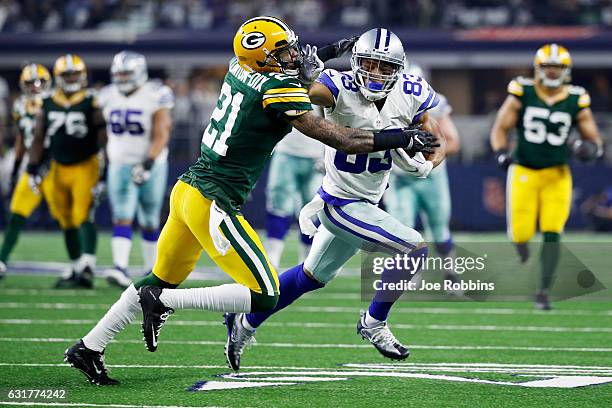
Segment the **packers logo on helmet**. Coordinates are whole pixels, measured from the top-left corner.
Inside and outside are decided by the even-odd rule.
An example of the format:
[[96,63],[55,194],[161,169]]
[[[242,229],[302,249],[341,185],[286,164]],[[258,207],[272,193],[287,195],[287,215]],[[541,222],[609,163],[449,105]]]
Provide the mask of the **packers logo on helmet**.
[[19,86],[24,95],[29,98],[42,96],[49,91],[51,84],[51,76],[48,70],[40,64],[30,63],[23,67],[19,79]]
[[79,56],[72,54],[68,54],[61,56],[56,60],[53,71],[54,78],[57,86],[63,90],[64,92],[69,94],[77,92],[83,89],[87,86],[87,75],[85,63]]
[[240,66],[250,72],[280,72],[292,76],[298,76],[302,57],[297,35],[280,19],[267,16],[259,16],[251,19],[242,24],[235,35],[233,43],[234,52]]
[[543,46],[537,50],[534,60],[534,67],[536,80],[540,82],[546,87],[555,88],[560,86],[570,81],[572,62],[569,51],[564,47],[554,43],[550,43]]

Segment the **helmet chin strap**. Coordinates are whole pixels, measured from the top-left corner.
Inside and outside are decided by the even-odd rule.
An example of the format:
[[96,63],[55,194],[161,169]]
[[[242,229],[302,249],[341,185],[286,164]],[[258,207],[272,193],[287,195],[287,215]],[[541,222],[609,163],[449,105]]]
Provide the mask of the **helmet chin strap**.
[[364,97],[368,100],[373,102],[376,101],[380,100],[384,98],[388,95],[388,92],[382,91],[372,91],[363,86],[359,86],[360,91]]

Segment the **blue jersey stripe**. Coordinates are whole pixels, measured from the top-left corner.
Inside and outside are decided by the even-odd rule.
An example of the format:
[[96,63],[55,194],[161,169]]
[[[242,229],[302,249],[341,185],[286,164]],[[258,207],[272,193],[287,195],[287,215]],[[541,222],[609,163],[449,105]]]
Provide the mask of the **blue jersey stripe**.
[[334,99],[337,99],[339,92],[339,90],[330,77],[326,72],[322,72],[317,81],[320,83],[324,85],[330,90],[334,97]]

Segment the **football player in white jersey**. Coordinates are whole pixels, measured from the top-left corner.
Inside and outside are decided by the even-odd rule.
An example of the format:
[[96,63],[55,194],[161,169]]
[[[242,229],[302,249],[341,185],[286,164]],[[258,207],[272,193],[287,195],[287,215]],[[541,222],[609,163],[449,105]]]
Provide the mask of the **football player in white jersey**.
[[167,183],[168,165],[167,161],[170,132],[172,125],[171,112],[174,102],[173,92],[159,81],[148,79],[147,64],[144,56],[130,51],[122,51],[114,56],[111,67],[112,83],[101,90],[99,100],[107,125],[109,137],[107,147],[108,165],[108,192],[113,214],[113,222],[112,251],[114,268],[107,272],[107,280],[112,284],[127,288],[131,283],[127,271],[132,243],[132,225],[136,216],[142,235],[142,251],[146,271],[150,271],[155,261],[160,214]]
[[[402,171],[393,171],[390,178],[389,188],[385,195],[385,202],[388,212],[409,227],[415,228],[417,215],[421,214],[421,219],[439,256],[445,258],[452,255],[454,245],[449,227],[451,212],[451,200],[446,166],[443,162],[426,179],[419,179],[408,175]],[[445,96],[438,94],[440,102],[436,107],[429,111],[429,115],[436,120],[446,141],[446,157],[455,154],[459,151],[460,144],[458,131],[451,118],[452,108]],[[410,63],[407,72],[417,77],[425,78],[422,68],[418,64]],[[445,278],[453,281],[457,279],[454,270],[445,270]],[[453,293],[459,295],[459,291]]]
[[[278,269],[284,247],[284,240],[294,219],[303,205],[307,203],[316,192],[321,183],[322,173],[317,164],[323,159],[324,146],[321,142],[306,136],[295,128],[277,144],[270,165],[266,190],[266,231],[267,237],[265,246],[268,257],[273,266]],[[303,261],[308,253],[312,244],[312,238],[300,233],[299,260]]]
[[[346,262],[360,249],[370,250],[374,248],[394,253],[402,253],[415,258],[427,257],[427,248],[419,232],[402,224],[377,206],[384,192],[394,162],[419,176],[425,176],[444,159],[444,149],[433,142],[430,148],[422,151],[432,153],[427,162],[420,153],[395,150],[353,155],[349,155],[325,146],[325,175],[318,195],[300,212],[300,225],[303,232],[314,235],[312,248],[305,262],[280,275],[280,298],[273,311],[262,313],[238,314],[226,313],[224,322],[228,327],[228,338],[225,351],[229,366],[235,370],[240,368],[240,358],[245,346],[252,341],[256,328],[272,314],[290,304],[305,293],[321,288],[335,276]],[[378,28],[364,33],[354,45],[350,71],[325,70],[308,92],[313,103],[325,107],[326,118],[339,125],[375,130],[406,127],[421,122],[424,129],[436,133],[438,129],[426,112],[438,105],[439,99],[436,93],[423,78],[402,73],[405,59],[404,49],[399,38],[387,29]],[[382,355],[401,361],[409,356],[409,350],[396,339],[387,326],[387,316],[393,304],[401,295],[401,291],[387,292],[378,291],[366,313],[362,314],[357,325],[358,333],[373,344]],[[310,218],[316,214],[322,223],[317,229]],[[383,272],[382,281],[388,280]]]

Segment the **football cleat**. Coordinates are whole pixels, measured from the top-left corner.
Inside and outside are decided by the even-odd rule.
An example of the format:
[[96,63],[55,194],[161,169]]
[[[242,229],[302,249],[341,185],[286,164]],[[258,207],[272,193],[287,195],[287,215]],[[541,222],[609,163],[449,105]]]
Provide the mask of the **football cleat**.
[[145,346],[148,351],[153,352],[157,349],[159,333],[169,316],[174,313],[174,309],[165,306],[159,298],[163,289],[155,286],[142,286],[139,291],[139,300],[143,313],[142,333],[144,334]]
[[240,370],[240,363],[241,355],[246,347],[254,343],[256,331],[245,328],[242,322],[244,314],[228,313],[224,313],[224,323],[227,327],[228,334],[225,349],[225,355],[230,368],[236,371]]
[[109,285],[119,287],[124,289],[128,287],[132,284],[132,280],[129,278],[125,269],[115,266],[115,267],[106,271],[106,279]]
[[104,359],[104,352],[98,352],[87,348],[81,339],[79,341],[65,351],[64,356],[64,361],[70,364],[70,366],[79,370],[85,375],[90,383],[97,385],[116,385],[120,382],[107,376],[108,372]]
[[409,357],[410,353],[408,349],[397,340],[388,327],[386,321],[373,327],[366,327],[365,322],[365,312],[361,312],[361,317],[357,325],[357,333],[364,339],[370,341],[379,352],[384,356],[394,360],[403,360]]
[[88,265],[81,273],[77,273],[73,270],[69,270],[67,274],[65,274],[56,282],[55,287],[57,289],[77,289],[81,288],[88,289],[93,289],[93,272]]
[[548,311],[552,309],[552,307],[548,296],[546,293],[540,292],[535,297],[534,308],[537,310],[541,310]]

